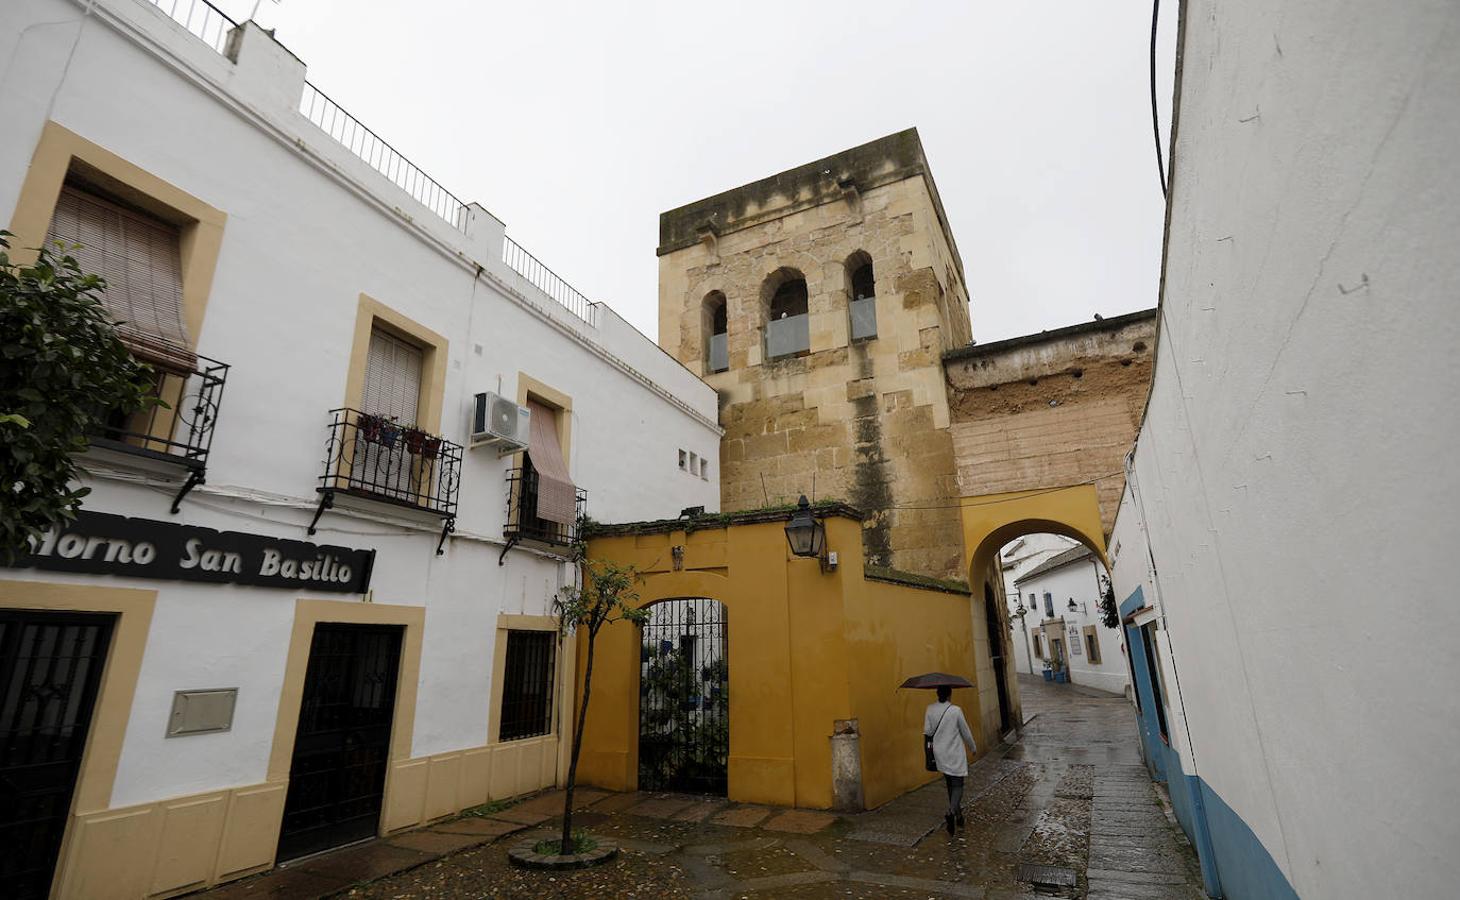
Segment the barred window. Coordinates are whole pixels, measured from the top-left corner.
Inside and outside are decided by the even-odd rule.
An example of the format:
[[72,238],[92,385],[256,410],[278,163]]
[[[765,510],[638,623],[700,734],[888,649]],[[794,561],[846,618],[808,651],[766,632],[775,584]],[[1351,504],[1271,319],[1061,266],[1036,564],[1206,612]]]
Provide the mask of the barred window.
[[499,732],[499,741],[508,741],[548,734],[551,730],[555,645],[555,633],[547,631],[514,631],[508,633]]

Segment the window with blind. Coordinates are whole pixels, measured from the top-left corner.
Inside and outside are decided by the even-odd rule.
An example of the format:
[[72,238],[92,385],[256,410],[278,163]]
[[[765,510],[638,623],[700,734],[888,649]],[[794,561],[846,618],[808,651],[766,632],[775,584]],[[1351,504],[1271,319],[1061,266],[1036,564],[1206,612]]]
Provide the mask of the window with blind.
[[48,242],[61,242],[84,272],[101,276],[106,284],[101,296],[105,307],[116,322],[118,336],[138,359],[170,372],[188,373],[198,364],[183,318],[180,237],[179,227],[104,197],[70,180],[62,188],[48,233]]
[[552,701],[556,633],[548,631],[513,631],[508,632],[498,741],[508,741],[543,735],[551,732]]
[[424,353],[420,348],[378,328],[371,333],[361,404],[361,412],[392,420],[403,426],[416,427],[423,369]]

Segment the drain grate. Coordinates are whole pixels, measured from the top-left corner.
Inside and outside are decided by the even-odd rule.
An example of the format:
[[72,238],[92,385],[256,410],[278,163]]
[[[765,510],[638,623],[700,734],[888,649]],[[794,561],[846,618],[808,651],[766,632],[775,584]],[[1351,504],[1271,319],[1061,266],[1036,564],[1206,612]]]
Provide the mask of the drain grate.
[[1037,890],[1057,890],[1076,887],[1077,882],[1076,871],[1072,868],[1044,865],[1020,864],[1018,871],[1018,881],[1031,883]]

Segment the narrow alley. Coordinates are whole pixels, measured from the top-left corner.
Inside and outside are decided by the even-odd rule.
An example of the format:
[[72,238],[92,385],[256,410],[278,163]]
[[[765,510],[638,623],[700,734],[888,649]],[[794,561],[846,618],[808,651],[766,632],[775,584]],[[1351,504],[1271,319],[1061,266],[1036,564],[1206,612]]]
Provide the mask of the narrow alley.
[[[991,900],[1052,896],[1136,900],[1202,897],[1195,855],[1161,802],[1139,759],[1133,712],[1125,699],[1072,685],[1054,685],[1022,675],[1020,684],[1027,721],[1022,740],[982,759],[969,771],[966,827],[950,838],[941,826],[942,783],[935,782],[871,812],[855,816],[737,804],[685,795],[580,791],[582,813],[574,821],[622,847],[618,859],[602,868],[552,874],[520,871],[508,865],[506,848],[555,835],[562,793],[550,792],[511,807],[487,811],[309,860],[210,892],[209,900],[341,896],[374,900],[405,898],[563,897],[808,898],[985,898]],[[368,873],[378,880],[351,886],[354,873]],[[1038,887],[1028,879],[1036,869],[1049,881]],[[1055,888],[1062,874],[1074,884]]]

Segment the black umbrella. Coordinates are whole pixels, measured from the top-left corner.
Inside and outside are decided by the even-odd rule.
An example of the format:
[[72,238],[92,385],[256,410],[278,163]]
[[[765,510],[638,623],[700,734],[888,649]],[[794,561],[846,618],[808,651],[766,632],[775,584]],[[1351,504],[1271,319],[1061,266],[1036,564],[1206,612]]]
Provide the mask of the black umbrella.
[[899,688],[922,689],[934,689],[939,687],[960,688],[970,688],[975,686],[966,679],[960,676],[934,672],[910,677],[901,684]]

